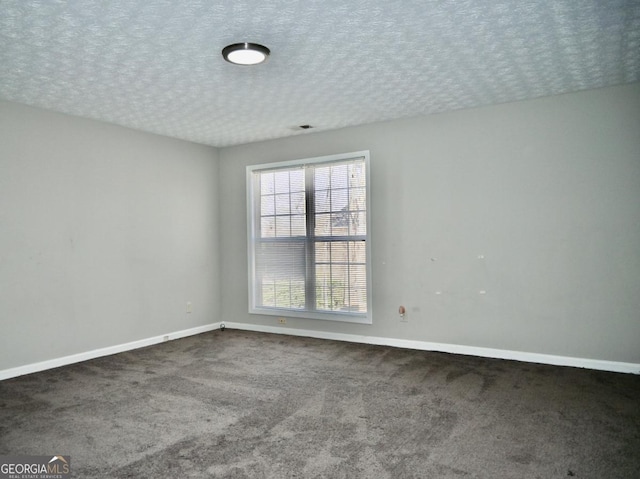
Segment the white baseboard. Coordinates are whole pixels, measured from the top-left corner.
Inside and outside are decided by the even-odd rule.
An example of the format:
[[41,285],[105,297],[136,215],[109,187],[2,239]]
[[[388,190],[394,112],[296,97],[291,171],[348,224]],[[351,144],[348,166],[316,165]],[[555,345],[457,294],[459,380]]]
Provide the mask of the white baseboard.
[[123,352],[218,329],[224,324],[224,328],[334,340],[366,344],[389,346],[410,349],[442,352],[500,359],[504,359],[561,366],[566,366],[623,373],[640,374],[640,364],[559,356],[543,354],[441,343],[327,332],[231,322],[219,322],[202,326],[90,351],[8,369],[0,370],[0,380],[7,379]]
[[63,366],[101,357],[132,350],[153,345],[167,341],[203,333],[220,328],[220,322],[206,325],[156,336],[118,345],[107,347],[85,352],[54,359],[8,369],[0,370],[0,380],[2,380]]
[[241,323],[229,322],[224,322],[226,328],[298,336],[326,339],[376,345],[380,345],[419,350],[442,352],[483,357],[561,366],[565,366],[624,373],[640,374],[640,364],[602,360],[580,358],[534,353],[450,344],[369,336],[306,330]]

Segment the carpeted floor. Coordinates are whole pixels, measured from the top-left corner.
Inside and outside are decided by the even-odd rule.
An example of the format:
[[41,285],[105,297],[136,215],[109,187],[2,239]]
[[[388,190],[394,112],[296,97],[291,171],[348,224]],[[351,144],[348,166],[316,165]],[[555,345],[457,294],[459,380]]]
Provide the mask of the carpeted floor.
[[73,477],[84,478],[485,478],[548,478],[640,479],[640,376],[478,358],[269,334],[228,330],[208,333],[138,350],[0,382],[0,455],[39,455],[70,454]]

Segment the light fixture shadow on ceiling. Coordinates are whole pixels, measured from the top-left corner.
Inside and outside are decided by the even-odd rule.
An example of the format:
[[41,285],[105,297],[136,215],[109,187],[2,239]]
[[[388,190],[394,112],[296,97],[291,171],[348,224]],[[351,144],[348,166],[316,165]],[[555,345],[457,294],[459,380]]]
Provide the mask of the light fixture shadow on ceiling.
[[260,44],[244,42],[245,43],[237,43],[226,46],[222,51],[223,58],[228,62],[238,65],[247,66],[256,65],[265,62],[268,58],[270,54],[270,49]]

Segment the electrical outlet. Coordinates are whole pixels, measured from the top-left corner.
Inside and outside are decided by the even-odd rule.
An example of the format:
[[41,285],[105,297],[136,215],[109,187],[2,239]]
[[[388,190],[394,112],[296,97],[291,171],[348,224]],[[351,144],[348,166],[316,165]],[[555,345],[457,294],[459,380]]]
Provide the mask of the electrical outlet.
[[188,313],[192,313],[192,304],[191,302],[187,302],[186,305],[186,312]]
[[279,324],[286,324],[286,318],[282,317],[278,318]]

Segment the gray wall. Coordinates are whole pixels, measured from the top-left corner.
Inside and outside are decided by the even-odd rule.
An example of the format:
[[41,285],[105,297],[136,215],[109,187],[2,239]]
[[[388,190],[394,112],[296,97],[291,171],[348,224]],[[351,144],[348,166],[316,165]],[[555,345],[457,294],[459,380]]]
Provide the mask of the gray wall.
[[[286,327],[640,363],[640,83],[531,101],[358,127],[224,149],[216,149],[0,101],[0,370],[182,330],[223,320],[278,327],[277,318],[247,314],[245,165],[370,149],[372,170],[373,325],[360,325],[289,318]],[[406,305],[408,323],[399,322],[398,305]],[[193,302],[193,314],[185,313],[185,302]]]
[[[277,318],[248,314],[245,173],[246,165],[369,149],[371,153],[372,203],[373,325],[360,325],[289,318],[285,327],[447,343],[604,360],[640,363],[640,84],[624,86],[517,103],[345,129],[223,149],[220,153],[222,278],[223,320],[278,327]],[[399,322],[398,305],[407,307],[408,323]]]
[[[182,330],[218,321],[220,308],[218,169],[217,149],[0,101],[0,370]],[[186,314],[186,301],[193,303],[193,313]]]

